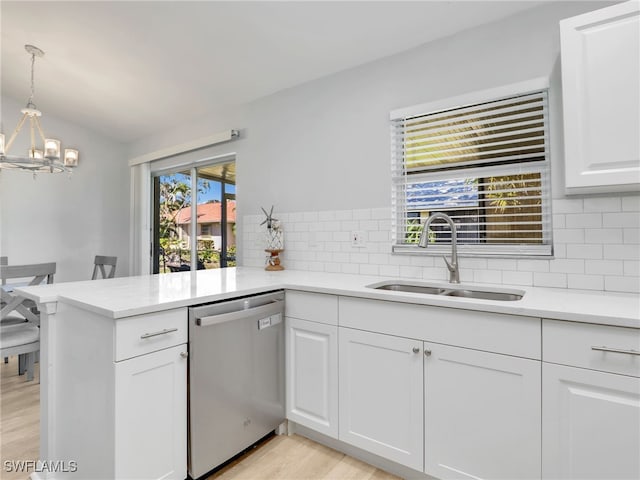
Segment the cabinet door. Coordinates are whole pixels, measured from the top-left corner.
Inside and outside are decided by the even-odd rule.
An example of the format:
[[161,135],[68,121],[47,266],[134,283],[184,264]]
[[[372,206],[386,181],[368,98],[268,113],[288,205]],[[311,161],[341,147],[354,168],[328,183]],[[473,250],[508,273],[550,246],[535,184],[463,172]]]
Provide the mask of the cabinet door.
[[541,446],[541,362],[516,357],[436,344],[425,343],[425,473],[440,478],[497,479],[540,478]]
[[185,344],[115,363],[115,424],[115,479],[176,479],[183,480],[186,476],[187,379],[187,360],[180,354],[188,350]]
[[636,191],[640,182],[640,144],[637,139],[640,128],[640,23],[640,10],[638,2],[627,2],[564,20],[560,24],[561,34],[566,186],[568,193],[603,192],[625,190]]
[[338,438],[338,361],[337,326],[323,324],[292,318],[286,318],[286,353],[287,418],[331,437]]
[[552,364],[543,363],[543,479],[640,479],[640,379],[632,377]]
[[423,470],[423,374],[422,345],[420,341],[344,328],[339,328],[339,413],[340,440],[417,470]]

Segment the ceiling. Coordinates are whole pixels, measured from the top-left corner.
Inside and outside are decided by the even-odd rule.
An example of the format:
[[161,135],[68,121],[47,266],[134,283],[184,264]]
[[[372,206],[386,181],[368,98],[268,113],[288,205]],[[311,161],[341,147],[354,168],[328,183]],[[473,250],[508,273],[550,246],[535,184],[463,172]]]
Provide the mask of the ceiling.
[[32,2],[3,0],[0,4],[1,24],[2,94],[26,103],[29,92],[29,56],[23,48],[26,43],[34,44],[46,52],[45,57],[36,61],[36,103],[45,115],[54,115],[88,127],[124,144],[225,108],[246,103],[269,94],[402,51],[474,26],[496,20],[543,3],[523,1],[412,1],[295,2],[191,1]]
[[[236,181],[236,176],[235,161],[227,163],[218,163],[201,167],[198,167],[197,176],[208,180],[221,181],[235,185]],[[188,175],[189,175],[189,172],[184,172]]]

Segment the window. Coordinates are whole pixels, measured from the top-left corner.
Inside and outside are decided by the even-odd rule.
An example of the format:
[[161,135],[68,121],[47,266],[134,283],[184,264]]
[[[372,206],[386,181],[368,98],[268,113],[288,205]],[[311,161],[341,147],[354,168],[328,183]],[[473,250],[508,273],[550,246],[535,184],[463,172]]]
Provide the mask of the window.
[[394,224],[393,229],[393,251],[399,253],[438,253],[449,248],[451,234],[446,223],[434,222],[429,233],[429,248],[423,249],[417,246],[422,225],[432,213],[441,212],[448,214],[457,225],[459,253],[486,256],[552,255],[547,89],[540,89],[525,93],[497,96],[495,91],[478,94],[475,101],[452,99],[448,105],[465,105],[442,109],[442,103],[415,107],[392,113],[392,167]]
[[202,269],[221,268],[235,265],[236,251],[236,229],[235,160],[213,163],[200,163],[153,173],[152,203],[153,207],[153,250],[152,265],[153,273],[164,273],[187,270],[194,268]]

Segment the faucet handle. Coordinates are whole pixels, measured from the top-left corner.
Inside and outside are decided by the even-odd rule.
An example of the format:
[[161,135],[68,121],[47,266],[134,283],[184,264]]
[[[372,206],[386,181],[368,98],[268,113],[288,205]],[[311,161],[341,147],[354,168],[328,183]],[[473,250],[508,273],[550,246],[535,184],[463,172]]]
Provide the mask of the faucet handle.
[[447,259],[446,256],[443,256],[443,259],[449,271],[449,272],[453,272],[456,270],[457,266],[452,265]]

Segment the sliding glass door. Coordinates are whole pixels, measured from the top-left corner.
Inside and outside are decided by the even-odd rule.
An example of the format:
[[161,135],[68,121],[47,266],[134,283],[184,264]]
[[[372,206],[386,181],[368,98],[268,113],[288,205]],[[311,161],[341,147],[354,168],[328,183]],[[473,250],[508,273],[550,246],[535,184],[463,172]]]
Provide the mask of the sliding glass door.
[[236,219],[235,162],[229,162],[201,165],[189,168],[159,173],[153,176],[153,256],[152,263],[153,273],[163,273],[199,269],[222,268],[236,265]]
[[197,248],[199,255],[205,264],[205,268],[222,268],[236,265],[236,217],[235,162],[198,167],[197,174],[199,181],[199,187],[197,213],[198,219]]

